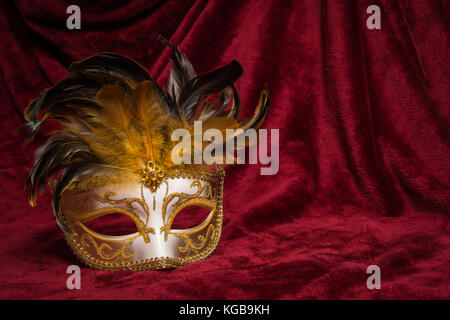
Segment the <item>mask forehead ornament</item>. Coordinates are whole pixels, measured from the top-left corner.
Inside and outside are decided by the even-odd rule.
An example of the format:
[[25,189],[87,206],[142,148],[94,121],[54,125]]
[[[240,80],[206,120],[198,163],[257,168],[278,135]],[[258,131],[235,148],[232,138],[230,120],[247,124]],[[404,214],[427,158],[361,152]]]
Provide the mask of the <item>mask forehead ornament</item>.
[[[237,61],[199,77],[188,59],[172,44],[160,36],[159,40],[172,49],[172,67],[165,91],[160,87],[138,63],[120,55],[108,53],[98,54],[70,65],[66,78],[47,90],[29,104],[24,113],[27,121],[24,126],[28,131],[28,139],[32,138],[45,120],[53,119],[61,123],[63,129],[53,133],[44,145],[36,150],[35,159],[26,184],[30,204],[35,206],[36,192],[45,189],[49,177],[53,196],[52,200],[54,215],[70,247],[81,260],[91,267],[104,270],[137,270],[175,268],[206,258],[213,253],[218,244],[222,230],[224,168],[203,164],[175,164],[171,159],[171,153],[178,142],[170,140],[172,131],[181,127],[189,133],[193,131],[194,121],[202,121],[203,127],[224,130],[231,128],[243,135],[250,128],[258,128],[262,125],[269,106],[267,89],[262,91],[259,103],[253,115],[247,119],[237,120],[240,110],[240,98],[233,84],[242,73],[242,68]],[[112,214],[118,214],[128,218],[135,228],[135,233],[118,236],[99,233],[88,227],[88,223]],[[189,228],[175,227],[175,221],[191,207],[208,211],[203,221]]]
[[147,161],[146,166],[142,171],[142,183],[153,192],[155,192],[160,183],[162,182],[165,175],[161,168],[151,161]]

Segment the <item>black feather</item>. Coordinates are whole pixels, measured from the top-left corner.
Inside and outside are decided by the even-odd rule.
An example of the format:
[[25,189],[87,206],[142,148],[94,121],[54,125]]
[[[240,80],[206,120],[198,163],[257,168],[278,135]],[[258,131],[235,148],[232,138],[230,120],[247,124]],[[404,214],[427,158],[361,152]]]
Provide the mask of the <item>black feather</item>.
[[[25,117],[28,122],[24,126],[29,132],[29,137],[33,136],[47,117],[61,119],[66,111],[73,116],[73,109],[64,109],[64,104],[83,105],[83,108],[78,108],[82,115],[83,110],[90,114],[94,110],[98,111],[99,105],[94,102],[97,92],[104,86],[108,84],[116,84],[121,86],[127,93],[131,94],[132,90],[141,82],[145,80],[151,80],[156,84],[151,78],[146,70],[136,62],[128,58],[112,53],[102,53],[90,57],[79,62],[72,63],[69,68],[68,73],[66,78],[51,88],[44,91],[41,96],[30,103],[25,113]],[[54,107],[58,111],[53,111]],[[81,99],[87,99],[82,102]],[[39,118],[41,114],[43,118]]]
[[29,174],[26,185],[29,200],[34,199],[36,191],[42,191],[45,187],[47,178],[54,175],[66,165],[70,162],[73,162],[91,160],[96,158],[91,152],[88,144],[71,132],[59,132],[50,137],[47,142],[36,151],[35,156],[35,162],[33,167]]
[[230,86],[242,75],[243,71],[241,66],[237,61],[233,60],[231,63],[221,68],[211,72],[199,78],[195,78],[188,82],[181,92],[179,103],[179,106],[184,115],[187,120],[190,120],[195,113],[195,110],[199,103],[210,94],[217,93]]
[[160,104],[166,113],[171,115],[175,117],[176,118],[181,119],[182,115],[180,110],[177,104],[166,91],[164,91],[154,80],[153,82],[153,86],[155,90],[156,95]]
[[25,116],[28,121],[36,121],[39,117],[39,115],[48,111],[55,104],[62,99],[66,99],[70,97],[74,97],[95,98],[96,92],[103,86],[90,79],[65,79],[60,82],[49,89],[44,90],[40,97],[32,101],[28,107]]
[[111,84],[115,81],[122,83],[129,83],[133,87],[145,80],[152,80],[147,70],[135,61],[120,55],[112,53],[100,53],[81,61],[72,63],[69,67],[67,78],[91,78],[103,82],[103,85],[107,84]]
[[189,81],[197,77],[195,70],[192,65],[188,58],[182,53],[178,50],[177,46],[172,44],[166,39],[161,35],[156,38],[163,43],[171,48],[172,52],[172,59],[171,57],[172,66],[166,87],[166,90],[174,102],[178,103],[182,90]]
[[233,91],[233,104],[230,110],[225,113],[224,115],[228,117],[233,117],[236,119],[237,119],[241,111],[241,103],[239,94],[237,90],[233,84],[231,87]]

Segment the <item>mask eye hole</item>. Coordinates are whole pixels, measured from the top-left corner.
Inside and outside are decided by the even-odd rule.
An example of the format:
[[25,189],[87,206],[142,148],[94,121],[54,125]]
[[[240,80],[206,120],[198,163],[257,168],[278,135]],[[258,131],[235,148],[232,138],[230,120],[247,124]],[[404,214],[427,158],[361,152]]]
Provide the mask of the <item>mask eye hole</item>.
[[199,225],[207,218],[211,211],[211,209],[208,209],[198,206],[191,205],[181,210],[176,216],[172,223],[171,228],[172,230],[176,229],[181,230],[187,229],[195,227]]
[[83,222],[84,225],[94,232],[99,233],[104,235],[115,236],[124,236],[138,232],[135,223],[128,217],[123,214],[117,213],[112,213],[92,220]]

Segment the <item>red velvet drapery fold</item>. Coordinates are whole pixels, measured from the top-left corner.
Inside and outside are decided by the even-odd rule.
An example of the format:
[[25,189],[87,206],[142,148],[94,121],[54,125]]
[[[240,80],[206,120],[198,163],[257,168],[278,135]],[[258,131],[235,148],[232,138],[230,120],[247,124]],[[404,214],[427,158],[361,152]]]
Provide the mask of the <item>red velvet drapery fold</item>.
[[[449,5],[444,1],[363,1],[132,1],[122,5],[120,1],[78,1],[82,14],[82,30],[69,32],[66,27],[68,1],[2,1],[0,20],[0,95],[1,99],[0,216],[1,251],[0,298],[170,298],[231,299],[262,298],[285,299],[314,298],[448,298],[449,243],[448,228],[450,162],[449,143]],[[66,267],[71,264],[80,264],[66,246],[52,216],[49,192],[39,198],[37,209],[28,207],[23,186],[36,147],[45,140],[45,130],[29,146],[22,146],[23,135],[12,133],[23,121],[21,114],[26,105],[44,89],[61,80],[69,63],[102,51],[110,51],[129,56],[149,69],[152,76],[163,85],[168,76],[169,50],[154,39],[159,33],[177,43],[201,74],[236,59],[243,65],[244,75],[236,82],[243,104],[242,116],[249,115],[258,101],[259,93],[267,82],[271,96],[271,107],[263,128],[280,129],[280,170],[276,176],[259,176],[259,165],[229,167],[225,181],[223,236],[216,253],[207,260],[169,272],[102,272],[82,268],[82,290],[66,290]],[[382,272],[382,290],[367,290],[366,267],[379,264]],[[373,3],[381,7],[381,30],[367,30],[367,7]]]

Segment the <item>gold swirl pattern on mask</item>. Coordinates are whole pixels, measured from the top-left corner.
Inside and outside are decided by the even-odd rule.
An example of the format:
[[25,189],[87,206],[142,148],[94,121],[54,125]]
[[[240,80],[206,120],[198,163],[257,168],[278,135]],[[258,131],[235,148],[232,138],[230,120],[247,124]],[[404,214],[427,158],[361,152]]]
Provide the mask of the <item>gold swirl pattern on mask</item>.
[[133,203],[136,203],[140,205],[144,211],[146,215],[146,219],[145,226],[146,228],[148,226],[149,214],[149,209],[147,203],[143,200],[145,199],[140,199],[135,197],[131,198],[118,199],[118,200],[111,199],[111,196],[115,196],[116,194],[115,192],[109,191],[111,192],[106,192],[103,197],[101,197],[96,194],[92,194],[93,197],[97,200],[103,203],[110,204],[110,205],[125,204],[127,208],[132,209],[136,209],[133,205]]
[[[216,201],[212,199],[212,189],[211,184],[207,181],[202,187],[202,183],[198,180],[194,180],[190,186],[191,189],[197,186],[197,190],[194,194],[182,193],[173,193],[165,197],[162,207],[162,218],[164,226],[161,231],[165,231],[165,241],[167,241],[171,226],[175,217],[181,210],[190,205],[195,205],[209,209],[213,210],[216,206]],[[166,218],[167,207],[173,200],[177,200],[170,205],[176,209]],[[206,227],[206,224],[202,224],[200,229],[195,231],[199,231],[205,227]],[[211,219],[212,215],[210,215],[209,220]]]
[[[137,198],[115,199],[110,198],[116,194],[113,192],[106,192],[103,197],[96,194],[89,195],[96,200],[102,203],[112,205],[109,207],[101,208],[90,212],[78,214],[71,213],[71,219],[76,223],[82,226],[84,230],[92,234],[89,229],[82,224],[82,222],[90,221],[103,216],[114,213],[122,214],[130,218],[135,224],[140,235],[142,235],[145,243],[150,242],[148,233],[155,233],[154,228],[148,228],[149,212],[148,205],[141,199]],[[146,215],[146,219],[145,224],[141,219],[137,213],[131,210],[136,209],[133,205],[134,203],[140,204]],[[120,204],[124,204],[126,208],[119,206]]]
[[[110,245],[106,243],[101,243],[99,246],[93,237],[90,234],[84,233],[80,239],[82,245],[86,247],[90,247],[90,243],[93,245],[98,255],[103,259],[108,260],[112,260],[120,255],[123,259],[128,259],[134,256],[135,252],[126,253],[129,245],[131,244],[132,240],[127,242],[120,248],[114,251]],[[108,253],[110,254],[104,252],[105,249],[109,250],[114,252]]]
[[196,250],[200,250],[203,249],[207,241],[211,234],[212,233],[214,233],[214,229],[213,225],[209,225],[208,229],[207,230],[206,236],[200,235],[196,239],[201,242],[199,244],[195,244],[189,236],[185,233],[170,233],[175,235],[176,236],[180,237],[185,240],[186,245],[184,247],[182,246],[178,246],[178,250],[183,253],[187,252],[189,248],[192,248]]
[[155,232],[154,228],[148,228],[149,218],[150,214],[149,213],[149,209],[147,203],[143,199],[135,198],[114,199],[110,199],[117,194],[113,192],[106,192],[102,198],[96,194],[92,194],[93,197],[100,202],[115,206],[112,208],[120,208],[114,205],[122,204],[126,204],[124,205],[130,210],[137,209],[132,205],[136,203],[141,206],[141,207],[145,213],[146,217],[145,223],[142,227],[142,222],[139,216],[133,211],[125,210],[132,214],[130,215],[123,212],[118,213],[123,213],[130,217],[135,223],[139,231],[139,233],[143,235],[145,243],[149,242],[148,234],[146,233],[150,232],[154,234]]

